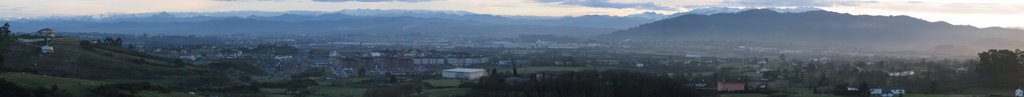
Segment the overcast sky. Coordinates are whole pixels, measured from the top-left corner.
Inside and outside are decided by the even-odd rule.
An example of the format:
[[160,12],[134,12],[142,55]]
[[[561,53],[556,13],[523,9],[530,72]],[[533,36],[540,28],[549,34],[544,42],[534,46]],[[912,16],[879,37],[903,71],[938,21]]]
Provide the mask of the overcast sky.
[[868,1],[854,0],[0,0],[0,17],[22,17],[68,15],[89,15],[111,13],[135,13],[169,11],[174,12],[206,12],[248,10],[269,11],[287,11],[296,10],[319,11],[333,11],[347,9],[410,9],[433,10],[451,10],[466,11],[486,14],[511,15],[550,16],[573,16],[593,14],[620,15],[625,15],[651,11],[666,14],[684,11],[695,8],[708,7],[817,7],[832,11],[856,14],[885,15],[907,15],[933,21],[945,21],[955,24],[964,24],[982,27],[999,26],[1024,26],[1024,0],[872,0]]

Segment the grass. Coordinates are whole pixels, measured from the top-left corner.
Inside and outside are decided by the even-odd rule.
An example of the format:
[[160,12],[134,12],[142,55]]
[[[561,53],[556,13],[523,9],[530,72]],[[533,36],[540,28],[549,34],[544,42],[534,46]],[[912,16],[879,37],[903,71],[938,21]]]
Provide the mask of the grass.
[[118,79],[116,80],[102,80],[102,81],[114,83],[149,83],[155,85],[171,85],[176,84],[180,81],[185,81],[182,79],[172,79],[154,80],[132,80],[122,79]]
[[719,95],[719,97],[766,97],[769,95],[759,94],[723,94]]
[[151,91],[141,91],[135,96],[144,97],[201,97],[203,96],[192,95],[184,93],[177,92],[167,93],[162,93]]
[[280,94],[281,94],[285,93],[286,89],[282,88],[262,88],[260,89],[262,93]]
[[1014,94],[1014,90],[1010,89],[997,89],[979,88],[968,88],[970,89],[963,90],[963,93],[961,94],[967,94],[986,95],[1012,95],[1013,92]]
[[951,97],[951,95],[939,94],[907,94],[903,97]]
[[429,84],[434,87],[456,87],[460,85],[461,84],[459,80],[423,80],[422,82]]
[[[62,54],[78,57],[62,58],[59,60],[79,60],[76,62],[83,63],[74,65],[58,64],[50,65],[52,70],[59,71],[68,71],[74,74],[74,76],[82,76],[98,80],[89,80],[73,78],[57,77],[23,73],[8,72],[0,75],[4,79],[28,88],[49,88],[53,86],[66,90],[72,96],[79,97],[88,95],[90,89],[102,85],[114,83],[125,83],[148,82],[159,85],[164,85],[181,81],[183,77],[206,76],[204,75],[199,75],[199,71],[195,68],[187,67],[173,67],[169,62],[153,59],[149,59],[129,54],[119,53],[98,48],[91,50],[82,49],[77,39],[69,38],[57,40],[55,47],[59,51],[55,54]],[[164,95],[175,97],[187,96],[187,94],[181,93],[170,93],[148,92],[142,91],[137,96],[150,97]],[[144,64],[133,62],[127,59],[138,59],[141,58],[153,64]],[[147,77],[150,76],[158,76],[162,79],[133,79],[136,77]],[[26,65],[24,64],[15,64],[18,65]]]
[[[594,69],[594,68],[583,67],[569,66],[529,66],[525,67],[522,67],[518,68],[518,70],[520,74],[524,74],[535,73],[545,71],[577,71],[581,70]],[[511,68],[502,68],[504,69],[499,69],[500,72],[511,72]]]
[[49,88],[52,86],[57,86],[58,88],[67,90],[68,93],[75,96],[84,96],[88,94],[90,89],[101,85],[108,84],[108,82],[96,81],[79,79],[47,76],[33,74],[23,73],[10,72],[6,72],[1,75],[3,79],[10,81],[24,87],[31,88]]
[[267,94],[266,97],[295,97],[292,95],[278,94]]
[[789,96],[790,97],[844,97],[842,96],[838,96],[830,94],[798,94]]
[[[143,59],[154,64],[139,64],[125,59],[137,59],[141,57],[104,50],[100,48],[96,48],[92,51],[86,50],[81,48],[76,39],[61,39],[59,45],[54,45],[57,49],[67,53],[72,53],[79,56],[82,60],[86,60],[90,61],[90,64],[85,64],[76,67],[82,68],[80,72],[90,72],[96,75],[127,75],[123,73],[136,74],[161,74],[159,76],[190,74],[192,69],[187,67],[166,67],[172,64],[168,62],[161,61],[154,59]],[[110,53],[111,57],[100,53]],[[152,75],[134,75],[137,76],[154,76]]]
[[[25,73],[15,72],[6,72],[0,75],[3,79],[17,84],[23,87],[30,88],[49,88],[53,86],[57,86],[58,88],[66,90],[71,96],[81,97],[88,96],[91,89],[99,86],[113,83],[114,82],[98,81],[81,79],[60,77],[48,76]],[[178,92],[165,93],[161,93],[152,91],[141,91],[135,95],[137,96],[146,97],[199,97],[196,96]]]
[[333,97],[344,97],[348,96],[353,97],[362,97],[363,95],[367,90],[368,89],[362,88],[356,88],[338,87],[318,87],[318,90],[314,92],[311,96]]
[[440,89],[425,89],[423,95],[424,95],[428,97],[449,97],[453,96],[462,95],[466,93],[469,89],[463,88],[442,88]]
[[788,88],[782,91],[793,92],[799,94],[810,94],[814,91],[809,90],[811,89],[803,88]]

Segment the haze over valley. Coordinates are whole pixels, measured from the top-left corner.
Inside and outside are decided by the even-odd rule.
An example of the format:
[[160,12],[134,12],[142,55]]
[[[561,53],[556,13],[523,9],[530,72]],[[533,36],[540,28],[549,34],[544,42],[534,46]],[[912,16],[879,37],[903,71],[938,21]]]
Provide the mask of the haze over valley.
[[1024,30],[1019,18],[1024,2],[992,0],[966,1],[843,0],[718,0],[696,1],[652,0],[510,0],[488,1],[464,0],[182,0],[177,2],[108,0],[64,1],[40,0],[36,1],[0,1],[0,76],[0,97],[1019,97],[1024,96],[1024,50]]

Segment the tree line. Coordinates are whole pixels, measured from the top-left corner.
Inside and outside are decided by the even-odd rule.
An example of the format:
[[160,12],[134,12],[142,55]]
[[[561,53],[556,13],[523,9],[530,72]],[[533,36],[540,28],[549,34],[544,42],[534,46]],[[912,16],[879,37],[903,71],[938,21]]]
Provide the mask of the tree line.
[[1013,50],[1003,49],[999,50],[993,49],[978,54],[979,58],[979,63],[976,69],[977,74],[980,79],[983,87],[992,88],[1006,89],[1019,88],[1024,86],[1024,72],[1021,70],[1024,69],[1024,51],[1017,49]]
[[700,96],[700,94],[711,94],[709,93],[703,93],[689,86],[687,80],[654,75],[649,73],[624,70],[613,70],[593,71],[590,70],[586,71],[576,71],[552,73],[543,73],[535,74],[524,77],[520,77],[515,74],[499,74],[493,73],[486,77],[481,78],[472,88],[468,94],[463,96],[472,97],[575,97],[691,97]]

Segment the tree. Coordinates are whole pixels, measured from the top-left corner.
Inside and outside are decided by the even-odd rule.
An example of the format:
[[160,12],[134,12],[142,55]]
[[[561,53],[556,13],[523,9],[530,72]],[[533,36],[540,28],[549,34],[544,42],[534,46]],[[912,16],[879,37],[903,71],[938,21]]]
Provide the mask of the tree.
[[[6,63],[3,62],[3,61],[5,57],[3,57],[3,53],[0,53],[0,74],[2,74],[4,67],[2,66],[7,66]],[[1,48],[0,50],[2,50]]]
[[8,23],[4,23],[2,27],[0,27],[0,35],[3,35],[5,37],[10,36],[11,32],[9,28],[10,28],[10,25]]
[[367,71],[368,70],[364,67],[360,67],[359,69],[358,67],[357,73],[359,77],[365,77],[365,75]]
[[1021,60],[1024,60],[1024,51],[1018,50],[1009,50],[1005,49],[999,50],[993,49],[988,51],[979,53],[979,63],[976,71],[979,75],[983,81],[988,81],[982,83],[982,87],[993,88],[1005,88],[1007,89],[1016,87],[1021,86],[1020,82],[1024,81],[1022,74],[1021,69],[1024,65]]
[[[3,35],[1,36],[0,37],[0,47],[9,47],[8,44],[9,39],[11,31],[9,30],[9,26],[11,26],[7,23],[3,23],[5,24],[1,27],[0,28],[0,35]],[[5,66],[4,61],[5,57],[2,55],[6,53],[6,49],[2,48],[0,48],[0,72],[3,72],[3,67]]]
[[860,86],[858,88],[859,95],[866,95],[870,94],[870,88],[866,82],[862,82]]
[[516,64],[513,64],[512,72],[513,76],[517,76],[518,77],[519,76],[518,67]]
[[389,83],[396,83],[398,82],[398,78],[396,76],[389,72],[390,73],[387,73],[385,74],[387,78]]
[[10,38],[11,34],[10,28],[9,30],[10,25],[6,23],[3,23],[5,24],[1,27],[0,28],[0,46],[2,46],[6,47],[13,39]]
[[833,87],[832,91],[834,95],[848,95],[857,94],[855,93],[847,90],[847,89],[849,85],[849,84],[839,84],[841,85],[837,85]]
[[79,41],[79,44],[82,49],[88,50],[92,50],[92,46],[95,45],[90,41],[86,40],[83,40]]
[[938,85],[939,85],[937,81],[933,80],[932,80],[929,86],[929,93],[933,94],[938,93],[939,93]]
[[516,79],[509,74],[497,74],[480,78],[475,85],[469,86],[472,88],[464,97],[701,97],[700,92],[686,85],[688,82],[684,79],[676,79],[644,72],[638,72],[626,70],[586,70],[584,71],[572,71],[553,74],[545,74],[546,78],[538,78],[539,80],[534,80]]
[[817,79],[819,80],[815,83],[817,83],[816,85],[812,87],[812,89],[814,92],[815,93],[819,93],[818,88],[820,87],[827,86],[828,78],[827,76],[821,75],[823,76],[819,77],[821,79]]
[[109,37],[107,37],[101,42],[100,43],[100,44],[105,45],[113,45],[114,41],[114,39]]
[[117,38],[113,41],[114,43],[113,44],[114,46],[118,46],[119,47],[123,45],[123,40],[119,37]]

